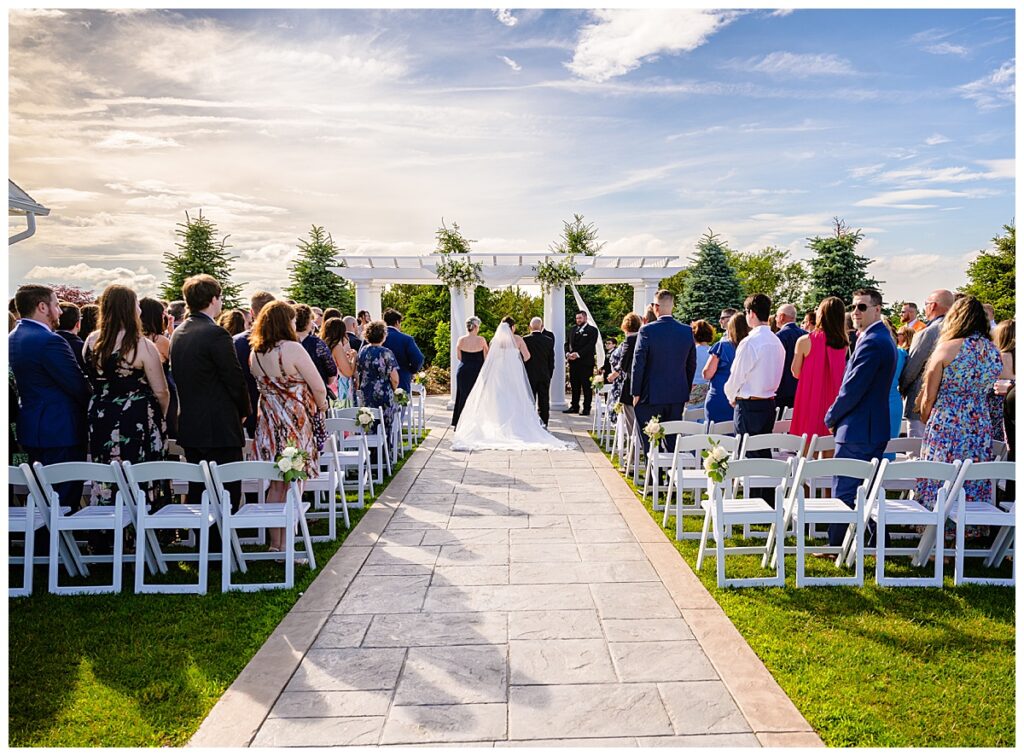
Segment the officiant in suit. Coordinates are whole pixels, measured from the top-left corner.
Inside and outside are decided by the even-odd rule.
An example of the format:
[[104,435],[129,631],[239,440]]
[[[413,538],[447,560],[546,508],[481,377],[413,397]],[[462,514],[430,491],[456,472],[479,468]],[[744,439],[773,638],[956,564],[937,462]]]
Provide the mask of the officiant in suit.
[[[592,378],[596,361],[596,349],[599,333],[596,327],[588,324],[586,311],[580,310],[575,315],[576,326],[569,332],[565,350],[568,362],[572,399],[571,406],[562,412],[567,413],[578,413],[582,415],[590,415],[593,393]],[[581,411],[580,407],[580,396],[582,390],[584,403]]]
[[542,318],[534,317],[530,323],[530,333],[523,338],[531,357],[525,364],[530,386],[536,401],[539,417],[546,428],[549,421],[550,384],[554,371],[554,336],[544,329]]
[[[658,319],[640,328],[632,364],[630,384],[639,435],[646,451],[649,444],[643,428],[653,416],[658,416],[661,422],[681,420],[685,404],[689,398],[696,366],[696,352],[692,329],[673,318],[674,296],[669,290],[658,290],[655,305]],[[668,437],[667,442],[669,449],[674,449],[674,437]]]

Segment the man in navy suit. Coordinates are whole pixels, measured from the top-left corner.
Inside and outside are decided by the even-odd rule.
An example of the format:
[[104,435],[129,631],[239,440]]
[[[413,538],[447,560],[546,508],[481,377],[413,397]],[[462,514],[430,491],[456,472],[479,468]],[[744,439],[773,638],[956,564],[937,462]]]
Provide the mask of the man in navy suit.
[[776,393],[775,401],[776,407],[790,408],[794,406],[797,382],[791,371],[796,341],[808,333],[796,324],[797,312],[794,304],[784,304],[779,306],[776,312],[776,323],[780,328],[775,334],[785,349],[785,355],[782,378]]
[[[889,392],[896,365],[896,345],[885,324],[881,322],[882,297],[878,290],[867,288],[854,291],[852,319],[859,335],[836,400],[826,413],[825,423],[835,436],[836,444],[835,457],[869,461],[881,458],[890,437]],[[839,476],[835,488],[836,496],[853,509],[858,480]],[[829,544],[835,546],[841,545],[847,529],[845,524],[829,525]]]
[[388,308],[383,314],[383,319],[387,326],[388,333],[383,345],[394,353],[398,364],[399,387],[405,390],[407,394],[411,393],[412,376],[422,368],[424,361],[424,357],[413,338],[401,332],[402,314],[394,309]]
[[[46,464],[86,460],[87,429],[86,412],[91,392],[89,384],[67,341],[55,332],[61,313],[57,296],[48,286],[26,285],[16,290],[15,303],[21,318],[9,337],[9,358],[18,389],[20,402],[17,425],[18,439],[31,461]],[[80,506],[82,482],[54,486],[62,505],[77,511]]]
[[[664,289],[657,292],[655,306],[658,316],[657,320],[640,328],[633,357],[630,379],[637,429],[646,451],[648,447],[648,440],[642,429],[651,418],[657,414],[661,422],[681,420],[685,404],[689,398],[696,366],[696,353],[692,329],[673,318],[674,294]],[[668,447],[674,449],[674,438],[668,438]]]

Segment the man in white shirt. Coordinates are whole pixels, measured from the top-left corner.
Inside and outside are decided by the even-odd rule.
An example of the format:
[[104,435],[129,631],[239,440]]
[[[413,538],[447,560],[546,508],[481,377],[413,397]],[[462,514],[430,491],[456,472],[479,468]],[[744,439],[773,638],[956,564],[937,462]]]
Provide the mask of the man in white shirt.
[[[726,396],[734,408],[736,434],[758,435],[772,432],[776,414],[775,396],[781,380],[785,359],[785,349],[782,343],[769,327],[768,322],[771,310],[771,300],[767,295],[758,293],[750,296],[744,302],[745,318],[752,331],[738,344],[732,366],[730,376],[724,387]],[[751,452],[750,457],[771,458],[769,450]]]

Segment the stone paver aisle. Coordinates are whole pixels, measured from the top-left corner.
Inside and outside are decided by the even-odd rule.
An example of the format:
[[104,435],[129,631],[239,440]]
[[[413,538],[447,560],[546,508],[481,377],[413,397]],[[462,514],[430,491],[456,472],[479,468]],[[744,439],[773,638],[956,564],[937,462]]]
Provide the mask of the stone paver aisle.
[[[400,475],[409,475],[367,513],[360,530],[379,506],[386,514],[365,532],[356,531],[318,580],[348,583],[332,598],[319,598],[315,583],[289,617],[299,638],[304,620],[312,643],[287,642],[283,665],[266,656],[249,664],[263,667],[239,679],[234,699],[226,695],[193,740],[193,745],[229,742],[212,731],[249,694],[268,710],[251,740],[253,746],[410,744],[421,743],[647,745],[739,745],[820,743],[800,717],[779,727],[752,726],[680,609],[679,593],[702,588],[693,576],[669,589],[634,531],[639,528],[664,563],[667,543],[659,531],[652,532],[609,487],[611,468],[585,436],[587,418],[556,416],[552,429],[563,438],[573,433],[582,450],[562,453],[452,452],[444,405],[432,400],[431,437]],[[254,693],[257,679],[275,694]],[[704,598],[692,605],[707,612]]]

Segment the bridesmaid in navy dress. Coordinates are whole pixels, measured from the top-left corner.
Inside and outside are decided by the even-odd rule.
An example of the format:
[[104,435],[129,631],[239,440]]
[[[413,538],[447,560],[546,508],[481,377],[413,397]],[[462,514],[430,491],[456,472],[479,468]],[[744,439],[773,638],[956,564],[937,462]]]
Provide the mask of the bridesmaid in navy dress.
[[457,358],[461,364],[457,372],[455,404],[451,425],[456,428],[467,399],[474,386],[482,368],[486,357],[488,348],[487,341],[479,335],[480,320],[474,316],[466,321],[467,333],[457,341]]

